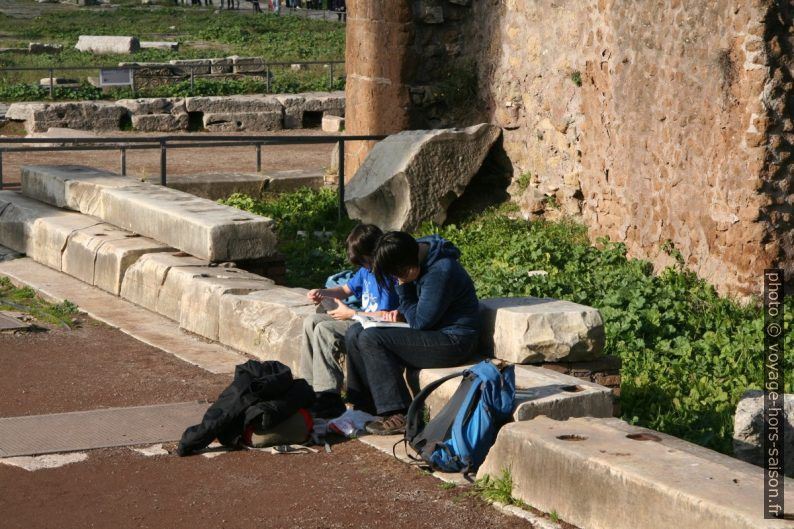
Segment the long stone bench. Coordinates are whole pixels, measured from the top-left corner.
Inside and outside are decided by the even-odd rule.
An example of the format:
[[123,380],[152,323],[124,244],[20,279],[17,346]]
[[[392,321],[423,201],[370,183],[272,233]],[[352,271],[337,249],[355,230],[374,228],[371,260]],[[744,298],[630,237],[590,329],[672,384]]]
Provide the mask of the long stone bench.
[[[556,512],[560,518],[579,527],[591,529],[659,529],[682,528],[715,529],[773,529],[794,527],[792,521],[764,519],[763,472],[757,467],[665,434],[633,426],[617,419],[581,418],[558,421],[545,417],[537,417],[529,421],[511,423],[502,428],[484,463],[478,471],[478,479],[485,476],[500,477],[505,469],[509,469],[513,484],[512,496],[546,512]],[[785,494],[791,498],[794,493],[794,480],[785,478]]]
[[25,166],[22,170],[22,192],[27,196],[56,207],[64,207],[97,217],[111,224],[154,239],[192,255],[210,261],[231,261],[264,257],[275,253],[276,240],[270,219],[251,214],[179,191],[152,184],[137,183],[128,178],[81,166]]

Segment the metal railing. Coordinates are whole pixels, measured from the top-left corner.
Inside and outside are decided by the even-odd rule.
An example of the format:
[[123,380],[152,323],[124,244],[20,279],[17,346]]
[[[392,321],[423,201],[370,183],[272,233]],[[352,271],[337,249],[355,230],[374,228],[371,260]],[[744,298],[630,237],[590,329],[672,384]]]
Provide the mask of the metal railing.
[[[207,65],[174,64],[166,63],[145,64],[132,64],[124,66],[98,66],[94,65],[80,66],[15,67],[8,67],[0,68],[0,75],[6,72],[28,72],[42,71],[48,73],[49,81],[49,98],[54,99],[54,90],[58,85],[54,83],[55,73],[61,71],[114,70],[133,70],[133,83],[130,88],[134,94],[136,90],[135,75],[136,70],[145,70],[159,64],[165,66],[190,72],[191,92],[194,88],[195,78],[212,77],[213,74],[196,74],[196,70],[207,69]],[[273,69],[277,67],[290,67],[294,65],[308,66],[317,65],[328,65],[328,76],[329,86],[333,86],[335,75],[335,65],[345,65],[345,60],[286,61],[268,62],[263,60],[262,66],[263,72],[242,72],[234,75],[247,76],[265,76],[266,93],[271,93]],[[178,76],[140,76],[140,79],[167,79],[173,77],[174,83],[179,82]],[[211,60],[209,59],[184,59],[188,60]],[[340,70],[344,73],[344,67]]]
[[[174,135],[168,136],[132,137],[68,138],[0,138],[0,190],[6,188],[3,176],[3,158],[5,153],[86,151],[102,151],[119,150],[120,175],[127,176],[126,154],[128,150],[160,150],[160,185],[167,186],[167,149],[224,147],[249,145],[255,148],[256,173],[261,172],[262,160],[262,147],[276,145],[339,144],[338,155],[338,219],[342,219],[344,211],[345,177],[345,143],[351,141],[378,141],[384,139],[386,135],[359,135],[339,136],[329,135],[307,136],[247,136],[243,137],[223,136],[205,136],[189,137]],[[24,144],[50,144],[41,146],[32,146]]]

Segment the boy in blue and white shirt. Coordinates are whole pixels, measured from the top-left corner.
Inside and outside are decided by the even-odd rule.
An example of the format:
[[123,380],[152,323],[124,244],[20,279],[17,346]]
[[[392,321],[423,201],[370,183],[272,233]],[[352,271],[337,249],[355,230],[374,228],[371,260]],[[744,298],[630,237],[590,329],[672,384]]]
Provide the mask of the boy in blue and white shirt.
[[[313,387],[317,397],[317,402],[313,411],[317,417],[331,418],[340,415],[346,410],[340,395],[344,378],[339,360],[344,351],[344,339],[347,329],[357,322],[352,318],[357,314],[375,316],[392,321],[396,320],[399,301],[392,282],[383,288],[370,271],[373,253],[382,232],[376,225],[362,224],[353,229],[346,240],[348,259],[360,268],[346,284],[331,288],[310,290],[307,295],[312,302],[319,303],[323,298],[333,299],[338,306],[326,313],[309,316],[304,320],[300,369],[301,375]],[[354,295],[361,301],[362,310],[357,312],[340,301]]]

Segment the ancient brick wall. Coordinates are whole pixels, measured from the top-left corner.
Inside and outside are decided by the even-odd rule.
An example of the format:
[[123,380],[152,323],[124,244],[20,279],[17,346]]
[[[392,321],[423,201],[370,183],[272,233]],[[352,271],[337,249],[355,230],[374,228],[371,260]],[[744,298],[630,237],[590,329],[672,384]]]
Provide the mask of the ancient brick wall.
[[690,0],[411,0],[413,38],[405,40],[415,66],[400,78],[411,97],[405,110],[406,128],[461,126],[488,120],[504,128],[502,145],[512,167],[511,193],[528,218],[574,216],[586,223],[592,238],[605,235],[627,244],[630,255],[651,260],[658,268],[674,263],[663,247],[679,250],[686,265],[727,293],[759,293],[763,267],[785,266],[789,282],[794,268],[794,231],[792,227],[794,180],[790,156],[794,142],[794,99],[792,24],[794,0],[738,0],[733,2]]

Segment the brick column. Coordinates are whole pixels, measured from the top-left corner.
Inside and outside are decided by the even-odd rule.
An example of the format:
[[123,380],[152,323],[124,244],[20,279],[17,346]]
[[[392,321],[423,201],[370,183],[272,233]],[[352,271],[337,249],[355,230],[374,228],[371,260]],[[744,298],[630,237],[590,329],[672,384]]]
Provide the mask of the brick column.
[[[411,6],[409,0],[347,0],[346,51],[346,95],[345,128],[347,134],[392,134],[408,128],[409,89],[406,83],[413,75],[415,64],[410,48],[414,35]],[[352,142],[346,145],[345,172],[347,181],[351,178],[372,147],[373,142]]]

